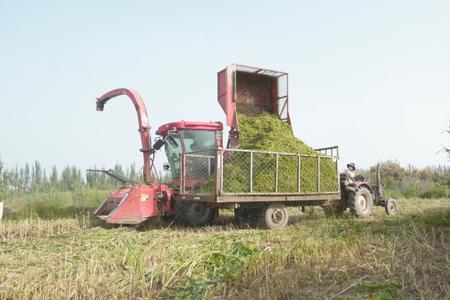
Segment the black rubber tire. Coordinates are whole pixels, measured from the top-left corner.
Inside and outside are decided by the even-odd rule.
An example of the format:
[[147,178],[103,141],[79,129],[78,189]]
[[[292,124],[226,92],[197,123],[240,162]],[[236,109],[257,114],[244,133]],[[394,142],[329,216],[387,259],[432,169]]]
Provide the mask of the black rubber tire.
[[185,226],[191,226],[193,227],[204,226],[211,223],[215,218],[217,213],[217,209],[212,208],[208,207],[203,204],[198,202],[184,201],[178,201],[175,207],[175,220],[177,224]]
[[350,191],[348,194],[348,205],[352,214],[356,217],[360,218],[364,218],[369,217],[372,212],[373,208],[373,200],[370,191],[366,188],[362,187],[354,191]]
[[262,217],[262,225],[269,229],[275,230],[284,228],[288,223],[289,219],[289,215],[287,207],[283,204],[270,204],[264,209]]
[[163,215],[165,216],[160,216],[160,219],[166,223],[172,223],[175,219],[175,215]]
[[327,218],[336,218],[340,217],[344,214],[345,208],[341,200],[337,203],[328,205],[323,205],[322,208],[324,213]]
[[248,220],[247,211],[243,208],[238,208],[234,209],[234,216],[236,225],[240,227],[244,227],[247,224]]
[[398,213],[398,211],[396,201],[390,198],[387,198],[385,202],[385,211],[387,215],[397,215]]
[[189,204],[185,201],[178,201],[175,206],[175,222],[179,225],[186,226],[185,213],[187,204]]

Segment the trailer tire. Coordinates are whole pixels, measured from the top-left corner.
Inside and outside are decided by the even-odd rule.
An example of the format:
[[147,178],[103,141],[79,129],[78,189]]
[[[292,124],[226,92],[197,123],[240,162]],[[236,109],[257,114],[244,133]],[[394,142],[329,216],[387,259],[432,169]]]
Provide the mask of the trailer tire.
[[248,223],[248,215],[247,211],[243,208],[239,207],[239,208],[234,209],[234,216],[236,225],[240,227],[245,227]]
[[208,207],[201,203],[197,202],[183,201],[178,201],[175,207],[175,220],[177,224],[185,226],[190,226],[195,227],[204,226],[212,222],[216,215],[217,209],[212,208]]
[[352,214],[356,217],[360,218],[364,218],[369,217],[372,212],[373,208],[373,201],[372,196],[370,192],[366,187],[362,187],[354,191],[349,191],[348,196],[348,205]]
[[270,204],[265,208],[263,212],[262,219],[264,227],[274,230],[280,229],[285,227],[288,223],[289,219],[289,215],[288,210],[284,204]]

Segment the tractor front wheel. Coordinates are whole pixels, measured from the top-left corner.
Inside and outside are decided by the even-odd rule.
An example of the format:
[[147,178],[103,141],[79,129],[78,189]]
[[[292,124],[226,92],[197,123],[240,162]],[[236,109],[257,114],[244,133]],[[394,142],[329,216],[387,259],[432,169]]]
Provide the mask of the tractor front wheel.
[[385,210],[387,215],[397,215],[398,213],[397,205],[395,201],[393,199],[389,198],[385,200]]
[[373,200],[370,192],[367,188],[361,187],[356,190],[349,193],[348,201],[348,205],[352,214],[359,218],[364,218],[368,217],[372,213],[373,207]]

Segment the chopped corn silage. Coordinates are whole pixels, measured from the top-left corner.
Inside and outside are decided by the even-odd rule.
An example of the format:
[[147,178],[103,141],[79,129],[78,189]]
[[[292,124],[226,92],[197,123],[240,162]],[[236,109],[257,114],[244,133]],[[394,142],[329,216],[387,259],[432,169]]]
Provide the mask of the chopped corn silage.
[[[240,149],[290,153],[295,154],[291,156],[281,154],[278,158],[278,179],[275,175],[276,163],[276,155],[265,153],[253,153],[253,161],[252,192],[259,193],[296,193],[299,189],[298,175],[299,171],[299,155],[300,157],[300,192],[304,193],[313,192],[333,192],[338,190],[336,163],[331,157],[321,157],[318,163],[319,153],[294,136],[290,126],[281,120],[278,116],[266,113],[255,116],[238,115],[240,128],[239,141]],[[245,193],[250,192],[250,154],[246,152],[235,152],[225,159],[224,174],[224,192],[233,193]],[[278,180],[278,189],[274,188]],[[320,170],[320,180],[318,176],[318,170]]]

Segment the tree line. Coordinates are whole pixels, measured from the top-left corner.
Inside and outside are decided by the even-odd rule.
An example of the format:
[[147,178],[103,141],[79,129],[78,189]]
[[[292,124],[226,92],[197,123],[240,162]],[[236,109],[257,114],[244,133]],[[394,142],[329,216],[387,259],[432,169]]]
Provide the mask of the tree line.
[[[404,167],[397,162],[393,161],[380,162],[380,167],[381,181],[386,190],[390,192],[392,196],[396,197],[413,198],[411,197],[430,198],[435,198],[450,197],[450,168],[446,166],[429,167],[418,169],[411,165]],[[370,181],[376,183],[376,166],[373,166],[367,170],[362,170],[361,173]]]
[[[33,192],[72,191],[78,188],[89,188],[102,190],[112,188],[119,185],[116,180],[104,173],[90,172],[86,172],[75,166],[66,166],[60,172],[55,165],[48,171],[37,161],[31,164],[28,163],[21,167],[16,166],[12,168],[5,168],[3,163],[0,160],[0,196],[8,192]],[[136,166],[133,164],[125,168],[119,164],[116,164],[113,170],[122,175],[129,178],[135,178],[136,174]],[[91,168],[96,170],[96,167]]]
[[[44,193],[53,192],[65,192],[85,188],[89,188],[97,190],[109,190],[120,185],[115,179],[103,173],[86,172],[75,166],[67,166],[60,171],[54,166],[48,171],[37,161],[31,164],[28,163],[21,167],[5,168],[0,159],[0,200],[4,197],[6,193],[23,193],[40,192]],[[387,161],[380,164],[382,184],[393,196],[410,198],[411,197],[433,198],[438,197],[450,197],[450,168],[445,166],[431,167],[419,169],[409,165],[405,167],[394,161]],[[118,173],[128,178],[134,179],[138,181],[142,181],[142,174],[136,175],[137,170],[134,164],[124,168],[121,164],[116,164],[113,170]],[[359,171],[370,181],[376,183],[376,165],[368,169]],[[166,177],[163,181],[167,181]]]

